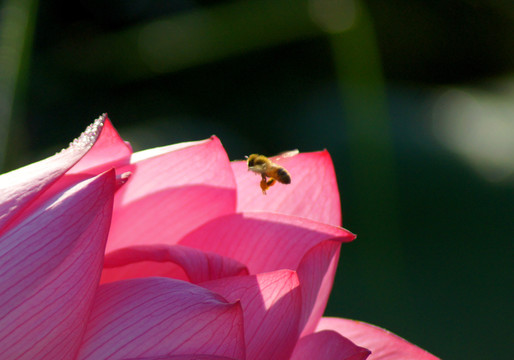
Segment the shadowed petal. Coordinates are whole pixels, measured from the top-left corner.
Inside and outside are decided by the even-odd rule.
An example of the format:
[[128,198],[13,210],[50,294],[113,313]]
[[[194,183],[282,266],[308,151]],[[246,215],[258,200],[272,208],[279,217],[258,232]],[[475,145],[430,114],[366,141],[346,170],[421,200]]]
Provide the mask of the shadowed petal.
[[295,272],[287,270],[282,270],[274,272],[249,276],[225,278],[202,284],[201,285],[223,296],[229,301],[240,300],[243,309],[245,322],[245,336],[247,360],[279,360],[288,359],[292,352],[300,332],[298,327],[301,311],[301,297],[298,279]]
[[254,212],[250,212],[242,214],[233,214],[217,218],[186,235],[179,244],[217,253],[237,260],[247,266],[251,274],[264,272],[287,268],[295,270],[306,253],[315,246],[323,241],[333,239],[343,242],[351,241],[355,238],[353,234],[344,229],[289,215]]
[[0,239],[0,283],[2,287],[0,294],[0,348],[4,359],[71,359],[76,353],[85,329],[87,319],[101,272],[104,248],[109,229],[115,185],[114,170],[92,179],[79,183],[37,208],[15,227],[3,234]]
[[332,360],[364,360],[369,356],[370,351],[354,344],[349,340],[343,337],[336,332],[332,331],[321,331],[321,332],[310,334],[304,337],[299,340],[292,356],[290,360],[311,360],[315,359]]
[[248,275],[248,271],[244,265],[233,259],[187,247],[177,245],[173,246],[161,245],[149,245],[125,248],[109,253],[105,259],[101,282],[105,283],[124,279],[157,276],[167,277],[184,280],[194,283],[198,283],[229,276]]
[[237,212],[258,211],[275,212],[303,217],[317,221],[341,227],[341,214],[340,201],[337,183],[332,161],[327,150],[318,152],[308,153],[301,153],[291,157],[283,157],[277,160],[277,156],[270,159],[287,169],[291,177],[291,185],[276,184],[268,190],[267,195],[263,195],[259,186],[260,177],[248,171],[246,161],[232,161],[232,168],[236,177],[238,196]]
[[210,220],[222,215],[234,212],[236,201],[235,182],[227,156],[220,142],[215,136],[210,139],[196,143],[179,144],[134,155],[135,162],[129,166],[120,168],[120,172],[131,171],[132,175],[126,184],[117,192],[115,200],[115,213],[107,246],[107,253],[128,246],[154,244],[159,243],[173,245],[189,231]]
[[346,319],[334,318],[322,318],[319,323],[317,330],[332,330],[336,331],[356,344],[371,350],[372,353],[368,359],[373,360],[435,360],[438,358],[392,333],[386,330],[373,325],[358,321]]
[[231,358],[244,360],[245,356],[242,312],[240,302],[228,303],[218,295],[198,286],[182,281],[163,278],[146,278],[120,281],[102,285],[98,289],[91,315],[79,354],[77,359],[123,359],[196,354],[225,356]]

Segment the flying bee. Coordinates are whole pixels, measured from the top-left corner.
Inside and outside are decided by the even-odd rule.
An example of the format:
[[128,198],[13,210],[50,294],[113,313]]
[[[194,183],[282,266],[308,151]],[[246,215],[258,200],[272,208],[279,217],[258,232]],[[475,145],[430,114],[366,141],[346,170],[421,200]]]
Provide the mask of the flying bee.
[[[247,157],[248,170],[261,175],[261,180],[260,184],[263,194],[266,194],[266,191],[278,181],[283,184],[291,184],[291,177],[288,171],[283,167],[274,163],[270,159],[263,155],[256,154],[252,154]],[[287,156],[292,156],[298,153],[298,151],[291,151],[282,155],[282,157]]]

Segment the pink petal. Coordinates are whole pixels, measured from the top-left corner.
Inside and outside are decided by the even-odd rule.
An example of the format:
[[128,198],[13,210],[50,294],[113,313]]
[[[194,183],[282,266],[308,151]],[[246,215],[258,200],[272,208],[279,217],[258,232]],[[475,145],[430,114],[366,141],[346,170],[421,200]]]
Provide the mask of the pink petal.
[[276,184],[267,191],[267,195],[263,195],[259,186],[260,176],[248,171],[246,162],[242,161],[232,162],[232,168],[236,178],[238,195],[237,212],[243,212],[260,210],[270,212],[275,212],[303,217],[317,221],[341,227],[341,214],[340,201],[337,183],[332,161],[327,150],[319,152],[303,153],[290,157],[283,157],[278,160],[274,157],[270,158],[288,170],[291,176],[291,185]]
[[302,259],[298,268],[298,276],[302,285],[302,318],[300,328],[303,329],[302,334],[308,334],[313,332],[322,316],[325,310],[332,287],[338,263],[341,244],[339,241],[330,240],[322,242],[310,250]]
[[204,355],[178,355],[176,356],[165,356],[151,357],[147,357],[141,358],[143,357],[133,358],[126,358],[122,360],[237,360],[237,359],[225,357],[224,356]]
[[184,245],[212,252],[235,259],[247,266],[251,274],[266,272],[281,269],[288,269],[297,270],[302,288],[302,299],[303,303],[300,326],[304,333],[312,332],[323,313],[331,290],[339,256],[340,243],[353,240],[355,236],[344,229],[312,221],[307,219],[278,214],[256,213],[246,213],[244,214],[234,214],[213,220],[187,235],[180,243]]
[[364,360],[369,356],[370,351],[354,344],[349,340],[345,338],[333,331],[321,331],[321,332],[310,334],[304,337],[299,340],[292,356],[290,360],[310,360],[314,359],[333,360]]
[[[104,118],[100,117],[91,125],[86,130],[83,134],[72,143],[68,148],[53,156],[43,160],[2,175],[0,179],[0,232],[5,231],[7,223],[10,222],[24,210],[32,202],[53,184],[88,152],[98,139],[102,131],[104,124]],[[66,187],[65,184],[46,197],[51,197]]]
[[368,360],[384,360],[388,359],[395,360],[411,360],[415,359],[430,360],[434,360],[438,358],[414,345],[394,334],[386,330],[373,325],[358,321],[346,319],[334,318],[322,318],[319,323],[317,330],[334,330],[358,345],[369,349],[372,353]]
[[220,294],[229,301],[240,300],[244,315],[244,329],[247,360],[259,359],[274,360],[288,359],[292,352],[300,333],[298,326],[301,312],[301,297],[298,279],[295,271],[285,270],[249,276],[226,278],[201,284],[212,291]]
[[234,260],[214,253],[210,253],[187,247],[177,245],[173,246],[161,245],[148,245],[125,248],[109,253],[105,259],[101,282],[105,283],[124,279],[157,276],[167,277],[189,281],[193,283],[198,283],[230,276],[247,275],[248,271],[244,265]]
[[169,147],[134,154],[132,165],[120,168],[119,172],[131,171],[132,176],[116,195],[113,221],[107,247],[108,252],[128,246],[154,244],[159,243],[171,245],[177,243],[180,238],[191,230],[212,219],[222,215],[234,212],[236,203],[235,182],[227,156],[220,142],[215,136],[210,139],[185,145],[180,144]]
[[179,244],[217,253],[237,260],[247,266],[251,274],[271,271],[285,268],[294,270],[298,268],[300,261],[309,250],[323,241],[333,239],[343,242],[351,241],[356,237],[345,229],[320,223],[306,219],[287,215],[255,212],[241,214],[232,214],[217,218],[191,232],[181,240]]
[[16,226],[2,235],[0,239],[0,282],[2,289],[0,296],[0,347],[4,359],[72,359],[79,347],[100,275],[105,244],[110,224],[115,185],[114,170],[94,178],[77,184],[35,209]]
[[124,142],[115,129],[105,113],[101,117],[104,123],[100,135],[89,152],[75,165],[68,171],[68,174],[79,174],[84,173],[97,174],[112,168],[116,168],[128,164],[132,153],[132,149],[128,143]]
[[225,356],[230,358],[245,359],[242,310],[239,302],[229,303],[219,296],[201,287],[182,281],[156,277],[152,278],[125,280],[102,285],[98,289],[94,304],[78,359],[123,359],[195,354]]

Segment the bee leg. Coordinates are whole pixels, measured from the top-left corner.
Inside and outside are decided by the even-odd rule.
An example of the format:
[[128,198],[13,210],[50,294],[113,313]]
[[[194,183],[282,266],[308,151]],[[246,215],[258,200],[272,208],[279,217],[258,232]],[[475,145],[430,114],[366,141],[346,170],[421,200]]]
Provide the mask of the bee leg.
[[277,181],[273,178],[270,178],[267,182],[267,184],[268,188],[275,184],[276,182]]
[[268,183],[266,176],[262,175],[262,179],[260,183],[260,186],[264,195],[266,195],[266,190],[269,188]]

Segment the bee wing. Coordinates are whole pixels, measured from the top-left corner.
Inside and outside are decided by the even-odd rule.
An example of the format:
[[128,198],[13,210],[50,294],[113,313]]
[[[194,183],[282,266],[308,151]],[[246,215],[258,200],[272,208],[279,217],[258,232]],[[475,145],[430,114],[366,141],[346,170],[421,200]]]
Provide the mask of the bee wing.
[[280,159],[294,156],[300,153],[298,149],[293,149],[295,150],[286,151],[281,153],[277,155],[272,157],[273,161],[280,161]]

